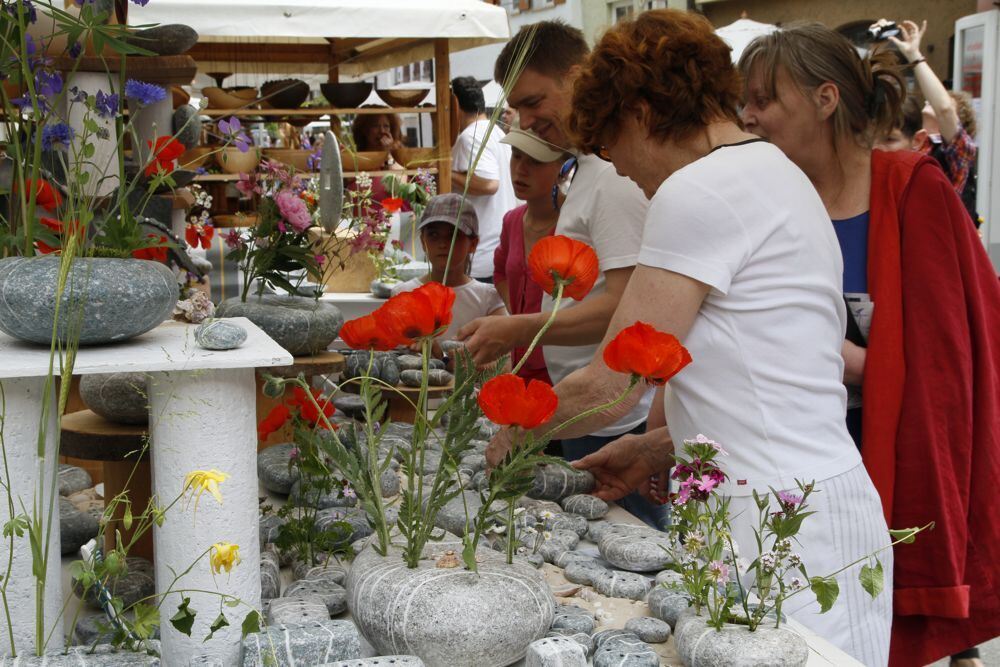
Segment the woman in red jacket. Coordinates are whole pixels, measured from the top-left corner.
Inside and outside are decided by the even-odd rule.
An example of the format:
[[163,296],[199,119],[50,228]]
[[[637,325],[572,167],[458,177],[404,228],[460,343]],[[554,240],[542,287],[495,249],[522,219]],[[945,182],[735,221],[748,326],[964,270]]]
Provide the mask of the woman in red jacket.
[[888,525],[899,529],[936,522],[936,529],[895,550],[894,611],[890,665],[923,665],[1000,634],[1000,524],[991,518],[993,495],[1000,482],[1000,283],[962,204],[936,162],[917,153],[872,151],[873,138],[892,128],[905,89],[896,66],[885,53],[861,58],[846,39],[821,25],[806,25],[779,31],[752,42],[739,62],[746,80],[746,103],[742,113],[747,129],[775,143],[811,179],[832,218],[844,256],[844,292],[854,319],[844,344],[845,382],[856,387],[855,404],[849,411],[849,425],[881,497]]

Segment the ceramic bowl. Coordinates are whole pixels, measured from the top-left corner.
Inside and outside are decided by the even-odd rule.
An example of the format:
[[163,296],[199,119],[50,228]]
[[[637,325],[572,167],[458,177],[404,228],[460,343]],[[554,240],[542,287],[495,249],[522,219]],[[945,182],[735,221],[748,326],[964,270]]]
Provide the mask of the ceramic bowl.
[[376,92],[379,97],[391,107],[414,107],[422,101],[430,92],[430,88],[406,88],[384,89],[377,88]]
[[256,149],[252,148],[245,153],[240,152],[238,148],[234,146],[228,146],[223,148],[215,156],[216,163],[225,173],[236,174],[252,172],[256,168],[260,161],[260,154]]
[[215,109],[228,109],[251,108],[255,105],[251,104],[257,99],[257,92],[255,88],[224,89],[217,87],[207,87],[202,89],[202,94],[208,99],[210,108]]
[[296,170],[303,172],[308,171],[308,159],[311,153],[309,150],[281,148],[266,148],[262,150],[264,158],[276,161],[292,167]]
[[206,163],[213,148],[209,146],[196,146],[184,152],[178,160],[178,165],[180,169],[195,170]]
[[297,109],[308,99],[310,90],[309,85],[300,79],[281,79],[264,83],[261,87],[260,92],[262,100],[260,105],[265,108],[284,109]]
[[438,162],[441,158],[436,148],[432,147],[404,147],[393,150],[393,156],[395,161],[406,168],[411,169],[436,167]]
[[346,151],[341,151],[341,158],[344,172],[379,171],[384,165],[387,159],[388,151],[361,151],[354,153]]
[[320,90],[331,106],[335,108],[356,108],[361,106],[369,96],[373,87],[372,82],[362,82],[348,83],[326,83],[320,84]]

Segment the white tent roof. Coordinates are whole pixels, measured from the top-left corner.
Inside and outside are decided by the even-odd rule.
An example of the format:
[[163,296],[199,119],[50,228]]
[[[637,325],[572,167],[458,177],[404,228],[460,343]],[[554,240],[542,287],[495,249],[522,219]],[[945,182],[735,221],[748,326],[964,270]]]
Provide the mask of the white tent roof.
[[[357,76],[433,57],[433,38],[449,38],[451,52],[508,40],[511,34],[506,12],[503,8],[477,0],[155,0],[144,7],[129,6],[129,23],[133,25],[183,23],[198,31],[202,43],[220,42],[245,45],[253,43],[286,44],[325,44],[329,40],[369,40],[358,45],[351,57],[338,65],[343,75]],[[299,63],[285,70],[302,74],[327,72],[328,62],[318,63]],[[386,43],[397,39],[416,40],[387,51]],[[213,63],[198,62],[201,71],[212,71]],[[227,64],[232,72],[233,63],[219,62],[224,72]]]
[[761,23],[744,17],[730,24],[716,29],[716,34],[724,40],[732,49],[732,61],[737,63],[746,47],[757,37],[769,34],[779,29],[776,25]]

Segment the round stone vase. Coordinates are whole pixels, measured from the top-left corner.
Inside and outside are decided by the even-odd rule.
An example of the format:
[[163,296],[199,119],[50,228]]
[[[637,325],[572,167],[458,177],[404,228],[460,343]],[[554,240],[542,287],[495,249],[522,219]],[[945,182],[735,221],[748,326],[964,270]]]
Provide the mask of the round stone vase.
[[555,600],[540,571],[525,563],[506,564],[504,555],[481,550],[478,574],[462,567],[440,568],[435,557],[450,550],[459,555],[463,548],[459,541],[433,543],[425,549],[425,557],[414,570],[406,567],[399,548],[393,547],[385,558],[369,546],[356,557],[347,577],[348,604],[354,621],[366,638],[382,655],[403,654],[419,656],[428,667],[453,667],[457,665],[476,665],[480,667],[500,667],[523,659],[529,644],[545,635],[553,619]]
[[807,664],[809,649],[804,639],[798,634],[784,626],[775,629],[772,620],[767,620],[751,633],[746,625],[726,624],[719,631],[707,624],[707,617],[696,614],[690,609],[680,615],[674,629],[674,637],[677,651],[684,665],[688,667],[751,667],[762,665],[773,667],[801,667]]
[[164,264],[146,260],[106,258],[78,258],[72,262],[62,295],[57,299],[57,289],[62,258],[54,255],[27,258],[17,257],[0,259],[0,330],[15,338],[28,342],[50,345],[58,301],[59,309],[58,337],[63,341],[78,338],[80,345],[94,345],[125,341],[153,329],[170,316],[178,297],[178,285],[173,272]]
[[245,302],[239,297],[234,297],[221,302],[216,311],[216,317],[246,317],[260,328],[293,356],[308,356],[324,350],[337,336],[344,320],[340,310],[332,304],[307,297],[279,295],[249,296]]

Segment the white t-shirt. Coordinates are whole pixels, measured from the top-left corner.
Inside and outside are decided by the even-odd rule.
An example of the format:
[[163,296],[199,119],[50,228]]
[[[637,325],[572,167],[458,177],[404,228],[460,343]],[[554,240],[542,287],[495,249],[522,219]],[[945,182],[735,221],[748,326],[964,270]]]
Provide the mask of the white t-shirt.
[[730,454],[719,461],[731,480],[721,488],[730,495],[795,487],[795,478],[805,482],[830,478],[856,467],[862,460],[845,426],[846,395],[841,350],[846,324],[846,311],[841,293],[843,265],[839,244],[824,205],[806,176],[777,148],[764,142],[723,148],[675,172],[660,187],[651,202],[638,263],[683,274],[711,286],[685,342],[693,362],[670,381],[671,391],[665,405],[669,431],[676,444],[702,433],[719,442]]
[[[504,302],[499,294],[492,285],[472,279],[466,284],[452,288],[456,295],[452,310],[452,322],[443,334],[439,335],[438,339],[450,340],[455,338],[460,328],[474,319],[488,315],[499,309],[504,312],[496,314],[507,314]],[[392,290],[392,295],[413,290],[423,285],[424,281],[420,277],[395,285]]]
[[[635,266],[637,262],[647,210],[649,204],[642,192],[634,183],[618,175],[612,165],[592,155],[583,155],[578,158],[577,171],[559,214],[555,234],[567,236],[591,245],[598,256],[600,273],[592,291],[580,302],[570,299],[562,299],[560,310],[571,308],[605,291],[604,271]],[[599,348],[598,344],[579,346],[544,345],[543,353],[550,378],[555,384],[574,371],[590,363]],[[591,434],[597,436],[610,436],[622,434],[641,424],[647,418],[654,391],[645,391],[643,398],[631,412],[614,424]],[[543,293],[541,312],[552,311],[552,298]],[[633,391],[644,391],[640,386]]]
[[[467,201],[476,211],[479,227],[479,239],[477,249],[473,257],[471,276],[481,278],[490,278],[493,274],[493,261],[494,251],[498,247],[504,214],[518,205],[514,194],[510,172],[511,149],[508,145],[499,142],[506,134],[496,125],[491,131],[484,150],[475,166],[475,174],[485,179],[499,181],[498,191],[492,195],[467,195]],[[472,123],[459,134],[454,145],[452,170],[468,173],[470,164],[474,161],[489,125],[488,120],[479,120]]]

